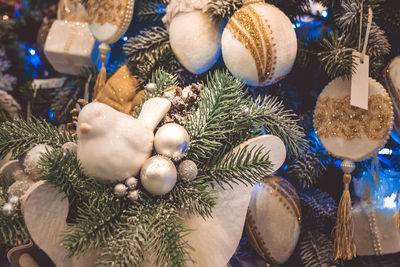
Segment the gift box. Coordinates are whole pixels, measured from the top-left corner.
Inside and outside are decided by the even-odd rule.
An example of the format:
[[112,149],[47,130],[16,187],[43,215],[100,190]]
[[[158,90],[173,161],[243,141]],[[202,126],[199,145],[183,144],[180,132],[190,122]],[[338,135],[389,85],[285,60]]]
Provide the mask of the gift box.
[[382,255],[400,252],[400,228],[398,227],[396,214],[398,213],[397,196],[399,185],[399,173],[389,169],[383,169],[382,166],[377,171],[364,171],[359,177],[354,179],[354,186],[355,194],[361,200],[352,207],[352,213],[354,225],[354,239],[356,246],[356,251],[358,256]]
[[374,202],[360,202],[352,208],[352,214],[354,221],[354,238],[356,245],[358,256],[376,255],[380,255],[396,253],[400,251],[400,230],[397,225],[396,218],[395,220],[396,209],[387,204],[386,206],[374,205]]
[[52,25],[46,40],[44,51],[45,54],[50,63],[58,72],[75,75],[79,74],[81,68],[88,65],[95,64],[98,60],[98,44],[92,35],[89,29],[88,23],[84,22],[69,21],[63,20],[56,20]]

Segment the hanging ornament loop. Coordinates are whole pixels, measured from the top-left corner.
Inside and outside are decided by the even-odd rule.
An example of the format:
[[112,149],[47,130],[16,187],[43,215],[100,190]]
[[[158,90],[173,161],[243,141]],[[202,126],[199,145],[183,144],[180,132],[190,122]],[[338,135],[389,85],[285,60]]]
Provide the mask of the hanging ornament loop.
[[364,62],[364,56],[365,56],[368,43],[369,36],[372,23],[372,19],[373,15],[372,10],[370,7],[368,10],[368,21],[365,36],[362,51],[361,48],[362,31],[363,21],[363,3],[364,1],[361,2],[360,17],[360,25],[358,45],[358,50],[361,54],[360,59],[361,64],[365,63]]
[[344,189],[342,196],[339,203],[337,214],[337,219],[336,224],[334,230],[334,251],[335,259],[339,259],[350,260],[356,256],[356,248],[354,240],[354,236],[353,221],[351,214],[351,201],[349,189],[349,185],[351,180],[351,172],[356,168],[353,162],[348,160],[344,160],[341,165],[342,169],[344,173],[343,177]]
[[105,65],[107,57],[107,55],[110,51],[111,49],[109,45],[109,44],[102,42],[99,47],[99,51],[101,52],[101,60],[102,64],[101,69],[97,78],[96,83],[93,90],[93,99],[96,99],[100,92],[104,87],[106,82],[106,69]]

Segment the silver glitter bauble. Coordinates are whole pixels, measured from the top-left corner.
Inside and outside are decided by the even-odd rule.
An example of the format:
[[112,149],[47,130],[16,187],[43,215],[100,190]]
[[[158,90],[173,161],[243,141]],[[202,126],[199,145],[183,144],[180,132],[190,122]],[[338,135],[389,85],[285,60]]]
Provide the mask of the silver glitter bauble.
[[142,167],[140,176],[141,182],[143,186],[147,191],[153,195],[163,195],[171,191],[175,184],[177,180],[177,171],[175,166],[171,160],[165,157],[161,156],[153,156],[145,161]]
[[4,204],[4,205],[2,209],[3,214],[6,216],[10,216],[14,214],[15,212],[15,208],[11,203],[8,203]]
[[49,152],[54,149],[50,146],[45,144],[39,144],[35,146],[29,151],[28,151],[24,157],[22,165],[23,165],[24,169],[25,172],[31,176],[29,177],[33,180],[38,180],[41,176],[41,174],[38,168],[38,164],[40,160],[40,158],[48,152]]
[[139,191],[137,190],[133,190],[135,191],[130,191],[127,196],[128,199],[132,201],[137,201],[139,198]]
[[155,150],[160,154],[169,157],[174,160],[179,160],[184,157],[189,145],[190,139],[189,135],[185,129],[185,128],[178,124],[174,123],[168,123],[159,128],[155,135],[154,142]]
[[189,160],[185,160],[179,165],[178,169],[179,177],[181,180],[187,181],[191,181],[195,179],[197,177],[198,171],[197,165],[193,161]]
[[9,199],[9,203],[13,205],[13,206],[17,206],[19,203],[19,198],[16,196],[11,196]]
[[68,151],[76,155],[77,153],[77,144],[73,142],[68,142],[62,145],[62,149],[65,151]]
[[145,86],[146,91],[150,92],[151,93],[155,92],[157,89],[157,84],[153,83],[149,83],[146,85]]
[[123,184],[117,184],[116,186],[115,184],[114,190],[114,194],[118,197],[123,197],[127,194],[128,190],[128,187]]
[[126,179],[125,184],[128,188],[129,190],[133,190],[137,188],[138,184],[138,179],[134,177],[129,177],[131,178]]

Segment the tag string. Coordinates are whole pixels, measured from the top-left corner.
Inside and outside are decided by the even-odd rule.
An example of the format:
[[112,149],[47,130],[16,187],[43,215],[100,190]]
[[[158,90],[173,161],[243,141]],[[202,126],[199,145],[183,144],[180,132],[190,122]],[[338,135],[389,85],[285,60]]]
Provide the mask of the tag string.
[[365,36],[363,47],[361,52],[361,47],[362,32],[363,18],[363,1],[361,2],[360,19],[360,32],[359,36],[358,49],[360,52],[361,53],[360,60],[361,63],[364,63],[364,56],[365,56],[368,43],[369,36],[372,23],[372,19],[373,15],[372,10],[370,7],[368,10],[368,21]]

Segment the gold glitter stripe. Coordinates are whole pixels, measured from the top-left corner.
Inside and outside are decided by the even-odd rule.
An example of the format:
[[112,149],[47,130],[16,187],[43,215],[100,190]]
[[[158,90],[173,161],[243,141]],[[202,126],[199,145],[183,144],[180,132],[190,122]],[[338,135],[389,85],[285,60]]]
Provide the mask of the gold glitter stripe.
[[[260,16],[256,13],[255,9],[251,6],[246,7],[250,13],[252,17],[256,20],[258,27],[259,31],[261,34],[261,39],[263,42],[263,46],[262,44],[264,55],[264,65],[263,76],[259,77],[260,83],[264,83],[272,78],[274,71],[275,71],[274,66],[274,60],[275,62],[273,47],[276,45],[272,43],[273,38],[272,33],[268,22],[265,18],[265,24],[262,20]],[[268,37],[271,36],[271,38]]]
[[258,77],[262,76],[263,71],[262,56],[262,45],[259,41],[259,36],[257,31],[256,26],[253,22],[251,17],[246,13],[245,8],[241,8],[234,14],[230,21],[231,25],[235,27],[232,32],[235,38],[244,45],[247,50],[249,51],[256,63],[257,73]]
[[255,43],[246,34],[237,24],[236,26],[236,22],[232,16],[227,26],[228,30],[232,33],[233,37],[239,41],[249,52],[255,61],[258,77],[263,74],[262,73],[262,69],[261,60],[258,54],[258,52]]
[[[242,43],[252,56],[256,64],[258,79],[259,83],[263,84],[272,79],[275,69],[274,67],[276,62],[275,50],[272,48],[276,45],[273,42],[272,32],[267,20],[265,20],[267,27],[254,8],[250,5],[246,5],[234,13],[228,24],[228,28],[232,33],[235,39]],[[257,3],[261,5],[264,3]]]
[[261,25],[256,22],[252,17],[250,12],[249,11],[250,6],[246,6],[248,7],[243,8],[236,12],[240,20],[238,20],[239,24],[246,30],[251,39],[254,43],[256,47],[259,57],[260,60],[261,76],[260,76],[260,72],[258,76],[259,78],[263,75],[265,67],[264,68],[265,58],[263,45],[259,31]]

